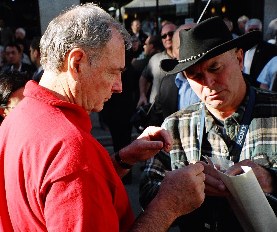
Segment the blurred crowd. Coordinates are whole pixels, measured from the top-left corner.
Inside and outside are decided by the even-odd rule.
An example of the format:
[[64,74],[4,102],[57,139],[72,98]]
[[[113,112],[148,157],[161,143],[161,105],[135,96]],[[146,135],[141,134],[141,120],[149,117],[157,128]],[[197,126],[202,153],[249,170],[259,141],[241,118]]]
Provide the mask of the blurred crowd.
[[22,72],[26,74],[30,80],[32,79],[39,82],[41,76],[43,72],[42,68],[40,64],[40,51],[39,47],[40,37],[38,36],[34,37],[29,40],[25,29],[21,27],[13,29],[5,25],[5,21],[0,18],[0,71],[4,72],[8,72],[13,71]]

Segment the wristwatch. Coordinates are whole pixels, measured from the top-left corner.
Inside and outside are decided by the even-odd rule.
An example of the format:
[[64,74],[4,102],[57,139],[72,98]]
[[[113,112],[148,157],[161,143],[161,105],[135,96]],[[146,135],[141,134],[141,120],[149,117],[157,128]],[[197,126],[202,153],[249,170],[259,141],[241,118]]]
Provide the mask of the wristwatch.
[[114,156],[115,158],[115,159],[121,168],[126,169],[131,169],[133,165],[131,165],[127,163],[123,162],[119,155],[119,152],[116,152]]

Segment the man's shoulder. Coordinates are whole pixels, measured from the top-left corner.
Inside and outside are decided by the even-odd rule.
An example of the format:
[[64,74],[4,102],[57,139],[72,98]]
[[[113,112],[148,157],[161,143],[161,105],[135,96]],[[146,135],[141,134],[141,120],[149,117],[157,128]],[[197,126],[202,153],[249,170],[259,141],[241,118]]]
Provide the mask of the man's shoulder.
[[267,63],[271,65],[276,65],[277,63],[277,56],[275,56]]
[[176,74],[169,74],[167,75],[166,75],[162,78],[161,83],[161,85],[174,83],[175,86],[175,82]]
[[164,59],[170,59],[170,58],[165,51],[161,51],[163,52],[159,52],[155,54],[151,57],[149,62],[152,61],[152,62],[155,61],[160,61]]
[[189,120],[193,118],[195,116],[199,117],[200,102],[198,102],[191,105],[184,109],[182,109],[168,116],[165,120],[171,121],[172,120],[179,120],[177,121],[184,120]]
[[277,92],[274,92],[257,88],[256,91],[256,96],[255,107],[254,112],[253,112],[255,117],[261,117],[259,118],[268,117],[277,117]]
[[256,100],[256,104],[258,104],[266,106],[271,105],[269,106],[277,107],[277,92],[269,91],[271,90],[266,90],[258,88],[256,90],[257,96]]

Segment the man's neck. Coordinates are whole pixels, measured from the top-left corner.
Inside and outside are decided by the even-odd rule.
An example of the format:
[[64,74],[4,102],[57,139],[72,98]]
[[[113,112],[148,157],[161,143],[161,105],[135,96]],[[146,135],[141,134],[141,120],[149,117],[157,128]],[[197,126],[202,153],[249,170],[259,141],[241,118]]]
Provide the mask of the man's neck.
[[232,109],[228,111],[223,111],[217,110],[213,108],[208,106],[207,104],[206,106],[207,108],[212,115],[216,118],[221,121],[223,121],[228,118],[234,113],[236,112],[236,109]]
[[66,77],[64,73],[61,73],[57,74],[51,71],[48,71],[44,73],[44,74],[41,78],[39,85],[40,85],[46,88],[55,95],[55,96],[64,101],[73,102],[74,102],[73,96],[71,92],[70,91],[70,87],[66,80]]

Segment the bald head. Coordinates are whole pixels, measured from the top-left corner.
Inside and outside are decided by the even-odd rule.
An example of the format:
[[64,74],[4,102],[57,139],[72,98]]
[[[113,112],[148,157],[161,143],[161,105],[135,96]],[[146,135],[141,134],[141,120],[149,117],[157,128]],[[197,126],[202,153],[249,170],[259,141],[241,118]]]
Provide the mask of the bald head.
[[261,20],[256,18],[251,18],[253,19],[248,20],[245,25],[245,32],[247,33],[254,30],[262,31],[262,24]]
[[190,29],[196,25],[196,23],[188,23],[184,24],[178,27],[173,36],[172,40],[173,44],[172,43],[173,56],[174,58],[179,59],[179,55],[180,41],[179,32],[182,30],[186,30]]

